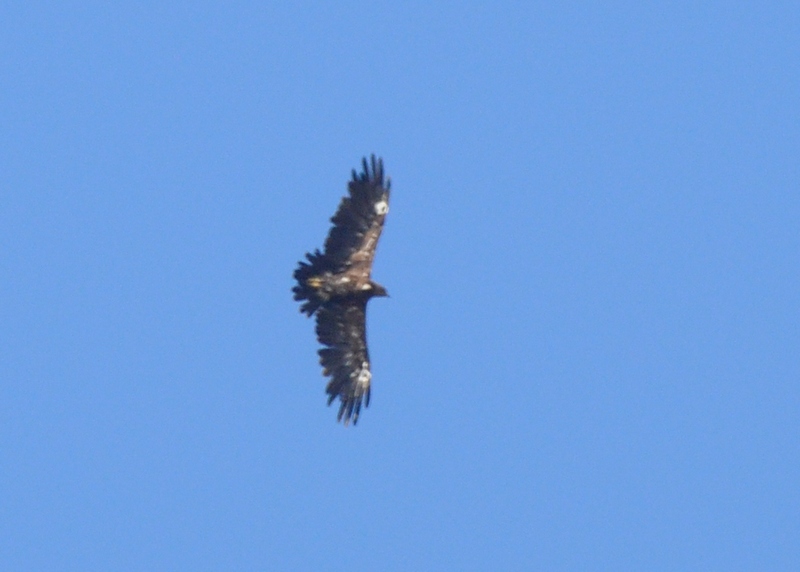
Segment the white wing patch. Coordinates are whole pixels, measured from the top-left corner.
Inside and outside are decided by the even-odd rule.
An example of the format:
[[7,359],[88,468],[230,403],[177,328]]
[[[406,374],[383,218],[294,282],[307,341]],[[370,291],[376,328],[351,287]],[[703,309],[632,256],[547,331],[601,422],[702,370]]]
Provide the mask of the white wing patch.
[[389,211],[388,202],[384,199],[381,200],[374,204],[374,210],[377,215],[385,215]]
[[356,370],[351,373],[351,377],[355,377],[355,382],[361,386],[368,385],[371,379],[371,373],[369,370],[369,364],[367,361],[363,361],[361,365],[360,369]]

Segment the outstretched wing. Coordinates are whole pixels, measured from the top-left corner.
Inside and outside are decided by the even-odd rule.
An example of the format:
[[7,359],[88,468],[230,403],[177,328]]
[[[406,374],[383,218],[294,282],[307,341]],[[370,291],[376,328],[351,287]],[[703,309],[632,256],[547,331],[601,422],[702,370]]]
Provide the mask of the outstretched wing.
[[365,320],[366,300],[348,299],[323,305],[317,312],[316,334],[320,343],[327,346],[319,350],[320,362],[323,367],[323,374],[331,378],[326,389],[329,405],[338,397],[341,401],[337,420],[344,418],[345,426],[351,421],[356,425],[363,399],[365,406],[369,406],[371,373],[366,340],[366,325]]
[[384,180],[383,160],[372,155],[369,163],[363,158],[363,171],[359,174],[353,169],[352,179],[349,183],[349,196],[344,197],[331,221],[333,226],[325,242],[324,256],[335,273],[351,270],[360,270],[368,278],[370,273],[377,243],[382,231],[389,204],[391,180]]
[[354,169],[352,179],[349,183],[349,196],[344,197],[332,219],[333,225],[325,242],[324,253],[319,250],[306,254],[307,261],[300,261],[294,274],[297,284],[293,287],[294,299],[303,302],[300,310],[310,316],[326,301],[307,283],[311,279],[322,275],[348,272],[354,291],[369,279],[376,248],[388,210],[390,183],[388,177],[384,182],[383,160],[372,155],[369,163],[363,158],[363,172],[358,175]]

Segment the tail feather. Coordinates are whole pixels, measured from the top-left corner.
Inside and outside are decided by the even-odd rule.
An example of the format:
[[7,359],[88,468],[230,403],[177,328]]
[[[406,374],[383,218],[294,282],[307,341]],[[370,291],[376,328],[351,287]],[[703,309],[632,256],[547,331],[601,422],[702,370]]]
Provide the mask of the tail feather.
[[306,301],[300,306],[300,311],[311,317],[324,301],[318,294],[316,290],[308,285],[307,280],[322,273],[321,263],[324,257],[318,249],[313,253],[307,253],[306,256],[309,262],[300,261],[298,266],[294,273],[294,277],[297,281],[297,285],[292,288],[294,294],[293,298],[297,301]]

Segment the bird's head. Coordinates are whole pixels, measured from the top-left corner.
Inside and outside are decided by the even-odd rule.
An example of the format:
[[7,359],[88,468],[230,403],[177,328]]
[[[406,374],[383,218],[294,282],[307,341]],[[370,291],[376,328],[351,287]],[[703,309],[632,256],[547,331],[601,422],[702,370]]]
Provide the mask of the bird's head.
[[389,295],[386,289],[381,285],[373,281],[370,281],[371,289],[371,296],[376,297],[388,297]]

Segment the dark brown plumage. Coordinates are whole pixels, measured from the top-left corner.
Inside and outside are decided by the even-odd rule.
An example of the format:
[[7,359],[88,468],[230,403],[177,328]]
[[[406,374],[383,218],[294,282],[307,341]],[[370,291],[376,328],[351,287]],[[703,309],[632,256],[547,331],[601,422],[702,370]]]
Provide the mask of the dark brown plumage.
[[301,261],[294,274],[297,284],[293,287],[294,299],[302,302],[300,310],[310,317],[316,313],[316,332],[318,340],[324,347],[318,351],[324,375],[331,377],[326,389],[329,405],[338,397],[340,401],[338,420],[356,425],[362,404],[368,407],[370,398],[371,370],[366,340],[366,305],[371,297],[389,295],[382,286],[371,280],[372,263],[388,209],[390,190],[390,179],[384,180],[383,163],[373,155],[369,163],[364,158],[362,173],[354,171],[348,186],[349,194],[343,198],[331,221],[333,225],[325,242],[324,252],[306,253],[307,262]]

